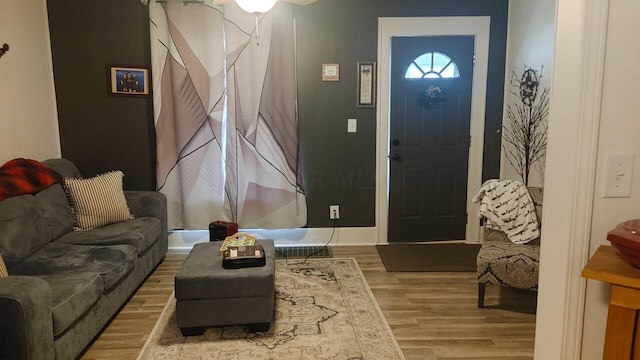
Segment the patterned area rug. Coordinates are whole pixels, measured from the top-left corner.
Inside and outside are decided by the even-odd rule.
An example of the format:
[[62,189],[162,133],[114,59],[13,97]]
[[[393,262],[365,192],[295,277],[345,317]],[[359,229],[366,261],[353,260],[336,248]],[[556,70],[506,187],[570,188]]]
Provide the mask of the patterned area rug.
[[276,297],[275,318],[268,333],[250,333],[243,327],[232,327],[210,328],[201,336],[183,337],[176,324],[175,309],[175,299],[172,295],[138,358],[139,360],[166,359],[172,360],[205,359],[217,360],[228,359],[282,360],[333,359],[355,360],[405,359],[367,284],[355,259],[324,258],[307,260],[305,264],[287,265],[281,260],[276,261]]

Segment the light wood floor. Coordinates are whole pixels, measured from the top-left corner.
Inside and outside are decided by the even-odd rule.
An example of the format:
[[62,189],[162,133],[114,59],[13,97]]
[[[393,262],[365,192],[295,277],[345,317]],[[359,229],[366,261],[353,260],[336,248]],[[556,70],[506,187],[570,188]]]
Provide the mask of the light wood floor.
[[[333,247],[334,257],[352,257],[356,258],[371,289],[387,320],[407,360],[438,360],[465,359],[470,360],[533,359],[536,297],[534,292],[512,290],[493,286],[487,286],[484,309],[477,309],[477,285],[475,273],[443,273],[409,272],[387,273],[374,246]],[[169,251],[164,261],[142,286],[83,356],[84,360],[134,360],[146,341],[173,290],[174,276],[186,256],[187,252]]]

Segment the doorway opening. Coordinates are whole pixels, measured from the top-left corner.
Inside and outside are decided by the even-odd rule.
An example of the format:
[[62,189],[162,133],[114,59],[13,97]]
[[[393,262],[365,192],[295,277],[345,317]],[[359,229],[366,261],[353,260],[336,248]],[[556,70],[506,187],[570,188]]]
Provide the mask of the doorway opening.
[[391,79],[392,37],[472,36],[474,40],[475,54],[475,64],[471,89],[471,99],[469,132],[470,136],[465,203],[469,220],[465,227],[463,239],[439,239],[443,240],[463,240],[469,243],[480,242],[480,227],[478,222],[472,221],[477,213],[477,205],[473,203],[472,198],[480,188],[482,180],[482,167],[485,111],[490,21],[488,15],[478,17],[421,17],[399,18],[380,18],[378,39],[379,103],[377,110],[378,125],[377,154],[378,193],[376,194],[378,234],[379,244],[388,243],[390,203],[390,180],[392,148],[390,113],[391,115]]
[[471,90],[473,76],[474,36],[465,35],[392,37],[389,135],[391,140],[391,154],[389,164],[389,197],[388,242],[414,242],[456,240],[465,240],[467,217],[466,201],[467,195],[470,132]]

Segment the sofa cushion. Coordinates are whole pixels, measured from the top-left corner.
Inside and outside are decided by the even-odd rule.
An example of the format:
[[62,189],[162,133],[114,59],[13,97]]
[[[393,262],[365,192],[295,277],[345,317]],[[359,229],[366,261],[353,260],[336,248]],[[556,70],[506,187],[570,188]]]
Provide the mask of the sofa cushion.
[[[492,241],[499,241],[512,243],[507,234],[499,230],[489,229],[491,228],[484,227],[483,238],[483,242]],[[528,245],[540,245],[540,239],[539,237],[526,243]]]
[[122,181],[124,174],[120,171],[113,171],[90,178],[85,179],[69,178],[65,178],[64,183],[65,189],[69,196],[73,210],[75,222],[75,230],[85,231],[109,224],[127,220],[133,218],[127,204],[124,194]]
[[73,229],[74,219],[70,204],[66,194],[61,184],[56,184],[34,195],[37,202],[41,208],[51,236],[51,239],[55,239],[64,234],[72,231]]
[[103,226],[89,231],[73,232],[68,233],[57,239],[56,242],[83,245],[108,245],[127,244],[135,246],[138,256],[142,256],[147,249],[160,237],[160,219],[149,217],[143,217],[117,223]]
[[99,273],[92,272],[69,272],[49,275],[37,275],[36,277],[43,279],[50,285],[52,292],[52,315],[54,336],[60,335],[71,325],[93,307],[104,290],[104,285]]
[[44,216],[33,195],[21,195],[0,201],[0,251],[8,268],[10,269],[46,244],[50,242],[51,238],[49,232]]
[[105,293],[107,292],[130,272],[134,268],[137,254],[134,246],[126,245],[96,246],[65,244],[53,242],[44,246],[18,265],[11,269],[14,275],[43,275],[73,272],[98,272],[103,280]]
[[508,241],[489,241],[485,240],[477,256],[477,276],[480,283],[490,283],[496,285],[505,285],[510,287],[522,289],[537,290],[538,286],[540,247],[537,245],[525,244],[515,244]]

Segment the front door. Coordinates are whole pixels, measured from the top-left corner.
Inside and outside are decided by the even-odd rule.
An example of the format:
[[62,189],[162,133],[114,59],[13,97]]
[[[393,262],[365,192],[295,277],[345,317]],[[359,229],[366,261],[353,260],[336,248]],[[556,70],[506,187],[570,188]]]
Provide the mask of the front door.
[[466,222],[467,183],[470,137],[471,94],[473,76],[474,36],[422,36],[418,37],[392,37],[391,49],[390,158],[388,242],[406,242],[465,239]]

